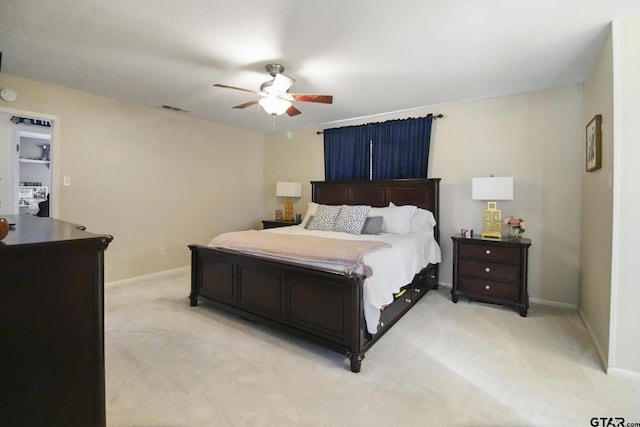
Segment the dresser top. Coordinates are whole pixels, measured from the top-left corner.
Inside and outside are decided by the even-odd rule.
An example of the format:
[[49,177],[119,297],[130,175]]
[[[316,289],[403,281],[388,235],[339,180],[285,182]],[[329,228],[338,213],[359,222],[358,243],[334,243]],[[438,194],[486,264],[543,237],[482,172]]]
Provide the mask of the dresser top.
[[64,241],[95,239],[103,241],[107,244],[111,241],[112,236],[94,234],[83,230],[81,226],[67,222],[47,217],[39,217],[27,214],[9,215],[2,216],[8,220],[10,224],[16,224],[11,226],[8,234],[0,243],[0,250],[22,245],[41,244],[52,243]]
[[527,238],[521,238],[516,240],[512,239],[505,235],[500,239],[486,238],[482,238],[480,234],[475,235],[469,238],[463,237],[459,234],[457,234],[450,237],[454,240],[467,241],[478,244],[487,243],[500,243],[518,245],[522,245],[531,246],[531,240]]

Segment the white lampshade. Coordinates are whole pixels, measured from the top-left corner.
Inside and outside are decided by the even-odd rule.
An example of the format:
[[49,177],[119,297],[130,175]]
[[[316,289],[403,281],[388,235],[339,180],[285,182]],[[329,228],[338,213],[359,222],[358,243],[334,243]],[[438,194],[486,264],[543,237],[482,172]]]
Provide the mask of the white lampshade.
[[302,184],[298,182],[277,182],[276,195],[279,197],[302,197]]
[[284,99],[278,97],[268,96],[260,99],[259,103],[266,112],[272,115],[280,115],[284,114],[291,105],[291,102]]
[[477,178],[472,178],[472,200],[485,200],[489,201],[502,200],[513,200],[513,177],[481,177]]

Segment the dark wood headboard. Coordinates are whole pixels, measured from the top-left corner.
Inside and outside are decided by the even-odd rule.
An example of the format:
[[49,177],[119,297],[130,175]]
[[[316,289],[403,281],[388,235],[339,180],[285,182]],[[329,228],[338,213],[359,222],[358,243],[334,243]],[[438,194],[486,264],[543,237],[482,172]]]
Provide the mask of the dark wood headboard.
[[312,189],[312,201],[320,204],[333,205],[369,205],[375,207],[387,207],[391,201],[396,205],[414,205],[432,212],[437,222],[434,232],[435,238],[439,242],[439,186],[440,178],[424,179],[375,180],[369,181],[311,181]]

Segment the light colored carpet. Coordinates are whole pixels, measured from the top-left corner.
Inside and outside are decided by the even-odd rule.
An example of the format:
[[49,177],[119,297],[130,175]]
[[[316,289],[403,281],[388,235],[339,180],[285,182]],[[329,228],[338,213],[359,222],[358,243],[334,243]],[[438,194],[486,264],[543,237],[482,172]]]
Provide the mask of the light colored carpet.
[[156,277],[106,285],[105,314],[107,417],[109,426],[550,426],[589,426],[592,417],[624,417],[627,422],[640,422],[640,384],[604,374],[583,324],[575,311],[532,305],[527,318],[522,318],[512,309],[462,300],[453,305],[447,287],[429,293],[367,353],[360,374],[350,373],[348,360],[344,356],[218,310],[206,304],[190,307],[187,299],[191,279],[186,268]]

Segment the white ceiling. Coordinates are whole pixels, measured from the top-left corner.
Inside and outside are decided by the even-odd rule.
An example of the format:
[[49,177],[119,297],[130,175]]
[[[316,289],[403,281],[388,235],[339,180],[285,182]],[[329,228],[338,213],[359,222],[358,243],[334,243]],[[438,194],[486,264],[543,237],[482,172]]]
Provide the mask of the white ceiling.
[[[619,17],[640,15],[640,0],[321,0],[179,0],[0,0],[0,51],[4,51],[1,72],[154,107],[169,105],[189,110],[189,115],[263,133],[338,123],[345,120],[410,109],[435,106],[455,102],[526,92],[584,81],[608,32],[610,22]],[[274,61],[285,65],[285,74],[297,80],[290,92],[335,96],[333,105],[296,102],[302,114],[294,117],[280,116],[275,121],[257,106],[241,110],[230,107],[255,99],[253,94],[211,86],[217,83],[257,90],[262,82],[270,79],[263,66]]]

